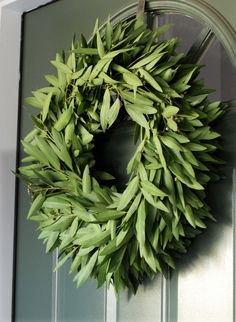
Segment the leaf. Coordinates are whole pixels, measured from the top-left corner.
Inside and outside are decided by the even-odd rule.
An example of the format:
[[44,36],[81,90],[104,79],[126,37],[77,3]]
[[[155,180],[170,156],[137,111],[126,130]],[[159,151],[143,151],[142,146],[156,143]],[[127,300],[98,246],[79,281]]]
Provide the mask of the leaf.
[[98,247],[108,242],[110,238],[110,231],[108,230],[105,231],[93,232],[88,233],[81,237],[76,239],[74,242],[74,243],[82,246],[86,248],[87,247],[95,246]]
[[82,188],[84,193],[90,193],[91,191],[91,179],[90,174],[89,167],[87,164],[86,166],[83,173],[82,180]]
[[72,72],[72,71],[68,66],[61,62],[56,60],[52,60],[51,63],[54,66],[60,71],[66,74],[71,74]]
[[27,219],[30,219],[32,215],[35,215],[41,208],[45,200],[45,196],[43,194],[39,194],[34,200],[29,210],[27,217]]
[[177,124],[173,119],[169,118],[167,120],[167,124],[169,128],[175,132],[178,130],[178,125]]
[[149,130],[149,125],[144,115],[141,113],[135,110],[130,108],[129,105],[125,105],[125,107],[132,120],[137,123],[141,126],[145,128],[148,132]]
[[112,45],[112,40],[113,30],[111,25],[110,18],[108,18],[106,26],[105,36],[107,49],[110,50],[110,49]]
[[127,101],[134,104],[149,106],[153,106],[153,101],[150,99],[138,93],[137,93],[135,97],[133,92],[122,91],[121,94],[122,98]]
[[54,270],[54,272],[56,271],[65,264],[66,261],[74,254],[75,250],[74,248],[72,251],[71,251],[60,260],[56,266]]
[[165,212],[169,213],[169,211],[167,207],[165,205],[161,200],[154,200],[154,198],[148,193],[142,188],[141,187],[141,191],[143,195],[147,202],[155,208]]
[[127,222],[132,216],[136,211],[138,208],[142,195],[140,192],[139,192],[132,203],[127,212],[126,216],[124,218],[124,222]]
[[174,27],[174,24],[172,23],[168,23],[161,26],[158,26],[157,29],[157,36],[161,35],[161,34],[165,33],[170,30],[170,29]]
[[140,60],[132,66],[131,65],[130,69],[139,69],[139,68],[144,66],[151,62],[153,62],[154,59],[156,64],[161,58],[162,58],[165,53],[165,52],[160,53],[159,51],[155,51],[151,54],[147,55],[147,57],[144,57],[144,58]]
[[94,215],[99,222],[106,222],[110,220],[114,220],[123,217],[126,212],[124,211],[109,210],[105,210],[99,213],[95,214]]
[[146,234],[145,231],[146,213],[145,204],[145,200],[142,200],[139,206],[137,213],[137,219],[135,227],[136,229],[138,244],[139,244],[140,256],[143,257],[143,255],[145,244],[145,238]]
[[130,181],[127,187],[121,195],[117,208],[117,211],[120,211],[126,208],[126,207],[133,198],[135,195],[138,189],[138,186],[139,180],[137,176]]
[[126,103],[126,107],[128,107],[128,108],[143,114],[155,114],[157,113],[157,109],[150,106],[138,104],[134,103],[135,104],[130,104]]
[[48,82],[50,84],[55,87],[59,88],[60,86],[58,79],[58,78],[53,75],[46,75],[45,78]]
[[108,88],[106,88],[104,95],[101,109],[100,114],[100,118],[101,126],[103,130],[103,132],[105,132],[108,124],[109,118],[110,100],[110,92]]
[[160,140],[164,143],[164,145],[171,149],[178,151],[182,151],[183,149],[181,145],[173,138],[167,135],[162,135],[164,136],[160,136]]
[[123,73],[123,78],[126,83],[135,87],[141,86],[143,85],[141,80],[134,74],[128,71],[127,71]]
[[187,220],[190,224],[192,226],[195,228],[196,226],[194,215],[192,209],[189,205],[186,205],[184,213],[184,215]]
[[167,194],[157,187],[152,183],[148,181],[142,181],[141,184],[144,190],[146,190],[146,192],[152,194],[150,195],[157,196],[162,198],[166,196],[167,196]]
[[150,243],[146,242],[143,250],[143,256],[146,262],[153,271],[156,272],[156,262],[155,257],[153,253],[152,249],[149,244]]
[[149,84],[155,89],[159,92],[163,92],[162,88],[161,87],[157,82],[151,75],[152,74],[150,74],[142,68],[139,68],[139,72],[141,76],[145,79],[148,84]]
[[74,237],[75,233],[76,234],[78,227],[78,222],[79,220],[77,216],[73,221],[69,231],[69,235],[70,237]]
[[104,69],[111,63],[111,59],[109,58],[104,58],[98,61],[98,62],[93,68],[89,78],[90,82],[92,80]]
[[42,109],[42,102],[40,101],[35,97],[26,97],[24,100],[25,103],[32,106],[33,107],[39,108]]
[[52,250],[52,249],[58,238],[59,234],[59,232],[51,232],[48,239],[46,247],[46,253],[47,253]]
[[62,209],[70,207],[71,205],[69,201],[59,196],[50,196],[52,197],[47,197],[44,202],[42,206],[43,207],[54,209]]
[[109,127],[113,126],[112,125],[116,120],[118,116],[120,110],[120,106],[121,104],[119,98],[117,98],[111,107],[109,111],[108,120]]
[[177,114],[179,110],[179,108],[175,106],[169,105],[165,107],[162,113],[162,115],[166,118],[168,118]]
[[85,48],[79,47],[81,48],[77,48],[73,50],[72,51],[72,52],[82,55],[98,55],[98,49],[96,48]]
[[49,162],[55,169],[59,170],[60,168],[60,162],[56,154],[51,148],[49,144],[41,137],[37,136],[35,136],[35,140],[39,148],[45,156],[46,159],[47,157]]
[[74,279],[77,283],[77,287],[80,287],[89,277],[93,270],[97,260],[98,256],[98,251],[96,251],[91,257],[87,264],[83,267],[81,269],[77,275],[76,275]]
[[24,148],[24,151],[31,156],[32,156],[37,160],[43,164],[48,165],[49,165],[49,162],[47,158],[41,152],[38,148],[29,143],[25,142],[22,140],[21,142]]
[[96,34],[97,38],[97,45],[98,53],[101,59],[102,57],[103,59],[104,54],[105,56],[105,51],[104,46],[102,41],[101,36],[98,30]]
[[70,104],[69,108],[68,108],[65,110],[63,112],[60,116],[56,123],[54,124],[54,128],[59,132],[65,128],[70,121],[71,117],[73,113],[73,108]]
[[160,161],[163,167],[165,168],[167,167],[165,159],[162,148],[160,141],[157,135],[156,136],[156,132],[152,133],[154,134],[153,137],[153,141],[156,147],[158,155],[160,159]]

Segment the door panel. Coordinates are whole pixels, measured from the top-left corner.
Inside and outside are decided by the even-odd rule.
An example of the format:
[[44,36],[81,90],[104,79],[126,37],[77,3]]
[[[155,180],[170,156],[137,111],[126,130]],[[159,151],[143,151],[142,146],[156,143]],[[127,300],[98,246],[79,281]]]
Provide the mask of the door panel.
[[[104,320],[104,289],[97,290],[94,283],[89,282],[82,288],[77,290],[72,276],[68,276],[68,267],[62,268],[56,276],[52,271],[55,265],[52,255],[45,255],[45,249],[41,241],[37,240],[38,233],[35,224],[26,220],[27,210],[29,209],[30,201],[25,186],[20,183],[18,190],[17,233],[16,277],[15,294],[15,320],[20,322],[63,321],[94,321],[98,322]],[[99,17],[101,23],[110,15],[132,2],[125,0],[114,1],[104,0],[99,1],[99,5],[93,0],[80,1],[76,0],[62,0],[25,14],[23,30],[21,88],[20,135],[22,139],[32,127],[32,121],[24,105],[23,98],[29,96],[32,90],[46,85],[43,75],[56,72],[49,62],[55,58],[55,54],[70,47],[74,33],[84,33],[86,37],[91,34],[96,18]],[[23,154],[20,150],[20,159]]]
[[[226,179],[209,187],[209,202],[217,219],[217,223],[209,222],[207,231],[194,242],[188,254],[177,263],[177,270],[171,273],[167,282],[160,276],[139,288],[136,296],[132,296],[126,291],[121,292],[118,303],[109,308],[115,322],[233,322],[234,300],[234,241],[235,229],[234,225],[235,207],[235,146],[236,132],[235,128],[236,108],[231,108],[218,126],[223,135],[223,149],[222,156],[228,163],[221,167]],[[15,320],[21,322],[39,322],[43,321],[64,322],[70,321],[89,322],[112,321],[107,319],[106,306],[110,302],[105,287],[97,290],[95,281],[89,281],[81,288],[77,290],[72,275],[68,275],[68,265],[63,266],[57,273],[51,273],[55,266],[57,254],[45,255],[44,246],[37,238],[36,224],[25,220],[30,203],[25,186],[20,183],[18,192],[17,239],[15,302]],[[102,0],[96,1],[61,0],[25,14],[23,32],[21,85],[20,136],[24,137],[32,126],[32,122],[24,106],[23,98],[30,95],[30,91],[46,84],[42,76],[46,74],[55,73],[49,61],[54,59],[56,52],[69,48],[74,33],[84,33],[88,38],[91,33],[95,19],[99,17],[101,24],[110,15],[131,4],[133,0]],[[207,86],[217,90],[212,95],[213,99],[226,100],[235,99],[236,77],[235,72],[221,44],[213,36],[205,39],[206,47],[199,57],[206,66],[201,73]],[[124,124],[108,136],[99,138],[97,143],[103,150],[97,158],[107,169],[115,172],[122,187],[127,179],[125,172],[127,162],[134,150],[129,126]],[[190,18],[170,13],[155,16],[151,19],[154,26],[172,22],[176,25],[165,37],[177,36],[183,40],[178,51],[198,50],[199,39],[202,40],[208,28]],[[104,162],[102,155],[110,155]]]

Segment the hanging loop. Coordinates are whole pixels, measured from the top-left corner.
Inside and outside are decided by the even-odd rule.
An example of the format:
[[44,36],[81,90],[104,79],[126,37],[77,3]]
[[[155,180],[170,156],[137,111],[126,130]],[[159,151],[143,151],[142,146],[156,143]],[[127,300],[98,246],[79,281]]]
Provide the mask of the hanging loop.
[[145,10],[145,5],[146,1],[144,0],[139,0],[138,4],[137,11],[136,15],[137,17],[144,14]]

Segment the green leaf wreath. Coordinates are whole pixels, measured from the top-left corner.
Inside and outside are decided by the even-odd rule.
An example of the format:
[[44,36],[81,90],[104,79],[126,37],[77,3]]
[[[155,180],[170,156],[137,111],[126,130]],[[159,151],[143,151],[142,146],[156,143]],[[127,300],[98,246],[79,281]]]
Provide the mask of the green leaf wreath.
[[[74,41],[68,54],[58,55],[52,63],[57,71],[57,76],[45,75],[49,85],[33,92],[33,96],[26,99],[27,103],[40,109],[39,115],[32,117],[35,127],[22,141],[26,157],[21,161],[28,164],[19,168],[21,178],[26,182],[33,201],[27,217],[39,223],[40,237],[46,244],[46,252],[59,248],[60,254],[59,269],[69,258],[71,262],[70,272],[75,272],[74,278],[78,287],[90,277],[97,279],[99,287],[105,283],[114,285],[116,292],[125,287],[135,292],[140,284],[147,278],[152,279],[158,272],[165,273],[169,267],[174,268],[176,258],[186,252],[191,242],[206,227],[205,220],[214,219],[205,200],[207,183],[218,178],[215,167],[221,162],[213,155],[219,146],[217,138],[221,135],[212,129],[211,123],[223,113],[226,106],[219,102],[209,102],[208,95],[211,91],[205,88],[203,82],[197,78],[200,69],[199,65],[190,63],[185,55],[176,53],[178,38],[165,40],[159,36],[170,27],[166,25],[153,30],[149,29],[141,18],[118,22],[114,28],[108,20],[104,31],[100,32],[97,24],[89,43],[82,35],[79,44]],[[119,191],[108,168],[98,172],[94,155],[95,137],[128,118],[136,126],[133,134],[136,150],[127,166],[129,178],[124,191]]]

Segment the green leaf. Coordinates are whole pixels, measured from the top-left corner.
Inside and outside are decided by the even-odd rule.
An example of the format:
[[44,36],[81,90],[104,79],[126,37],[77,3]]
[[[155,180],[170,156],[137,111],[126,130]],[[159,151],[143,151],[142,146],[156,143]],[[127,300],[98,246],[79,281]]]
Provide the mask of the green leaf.
[[126,83],[135,87],[141,86],[143,85],[141,80],[134,74],[128,71],[127,71],[123,73],[123,78]]
[[162,115],[166,118],[168,118],[177,114],[179,110],[179,108],[175,106],[169,105],[165,107],[163,113],[162,111]]
[[42,105],[43,106],[41,101],[40,101],[35,97],[28,97],[24,99],[24,101],[25,103],[34,107],[42,109]]
[[103,130],[103,132],[105,132],[109,121],[109,117],[110,101],[110,92],[108,88],[106,88],[104,95],[102,104],[100,114],[100,118],[101,126]]
[[168,118],[167,120],[167,124],[169,128],[175,132],[178,130],[178,126],[176,122],[171,118]]
[[121,195],[120,199],[118,204],[117,211],[120,211],[126,208],[126,207],[129,203],[134,197],[138,189],[138,186],[139,180],[137,176],[130,181],[127,187]]
[[192,209],[189,205],[186,205],[184,213],[184,215],[187,220],[190,224],[192,226],[195,228],[196,226],[194,215]]
[[90,193],[91,191],[91,179],[90,174],[89,167],[87,164],[86,166],[83,173],[82,180],[82,188],[84,193]]
[[95,214],[94,213],[95,218],[100,222],[106,222],[110,220],[114,220],[123,217],[126,212],[124,211],[109,210],[105,210],[99,213]]
[[57,240],[59,235],[59,232],[51,232],[48,239],[46,246],[46,252],[47,254],[50,250],[51,251]]
[[143,195],[139,192],[132,203],[127,212],[126,216],[124,218],[124,222],[127,222],[132,216],[136,211],[137,210],[140,203],[140,201],[142,196]]
[[174,24],[172,23],[168,23],[161,26],[158,26],[157,29],[157,36],[161,35],[161,34],[165,33],[174,27]]
[[132,109],[134,111],[144,114],[155,114],[157,113],[157,109],[150,106],[144,105],[139,104],[141,105],[134,103],[135,104],[130,104],[126,103],[126,108]]
[[132,66],[131,65],[130,69],[139,69],[139,68],[144,66],[151,62],[153,62],[154,59],[156,64],[161,58],[162,58],[165,53],[165,52],[160,53],[159,51],[155,51],[151,54],[147,55],[147,57],[144,57],[144,58],[140,60]]
[[142,181],[141,184],[144,190],[146,190],[146,192],[152,194],[150,195],[157,196],[162,198],[166,196],[167,196],[167,194],[157,187],[152,183],[148,181]]
[[98,55],[98,49],[96,48],[83,48],[82,47],[72,50],[72,52],[82,55]]
[[35,136],[35,141],[37,144],[39,148],[45,156],[46,159],[47,157],[49,162],[55,169],[60,170],[60,162],[55,152],[51,149],[50,145],[46,142],[46,140],[41,137],[37,136]]
[[139,72],[141,76],[145,79],[145,81],[149,84],[155,89],[159,92],[163,92],[162,88],[161,87],[157,82],[151,75],[152,74],[150,74],[142,68],[139,68]]
[[167,167],[165,158],[163,152],[160,140],[159,140],[158,136],[157,136],[155,131],[152,133],[154,134],[153,137],[153,141],[156,147],[158,155],[160,159],[160,161],[163,167],[165,168]]
[[145,204],[145,200],[142,200],[138,208],[137,215],[137,219],[135,227],[136,229],[138,244],[139,244],[140,256],[143,257],[143,253],[144,251],[146,234],[145,231],[146,213]]
[[147,193],[147,191],[142,188],[141,187],[141,191],[143,195],[147,202],[155,208],[163,211],[169,213],[169,211],[167,207],[165,205],[161,200],[155,200],[152,196],[151,194]]
[[50,196],[52,197],[47,197],[44,202],[42,206],[43,207],[54,209],[62,209],[67,208],[71,206],[70,202],[64,198],[59,196]]
[[149,130],[149,125],[144,115],[138,111],[135,110],[129,107],[129,103],[128,106],[125,104],[125,109],[126,107],[127,112],[130,116],[133,121],[137,123],[141,126],[145,128],[148,132]]
[[89,78],[90,82],[92,80],[102,71],[111,63],[111,59],[109,58],[104,58],[98,61],[98,62],[93,68]]
[[185,201],[184,197],[183,188],[181,182],[177,181],[176,180],[176,184],[178,195],[179,198],[183,208],[185,209]]
[[162,135],[164,136],[160,136],[160,140],[164,143],[164,145],[171,149],[178,151],[182,151],[183,149],[183,147],[173,138],[167,135]]
[[111,231],[107,230],[106,231],[92,232],[91,231],[89,235],[88,233],[75,240],[74,243],[82,246],[86,248],[89,247],[94,246],[98,247],[108,242],[110,238],[110,232]]
[[60,86],[58,78],[53,75],[46,75],[45,78],[48,82],[50,84],[55,87],[59,88]]
[[97,260],[98,256],[98,251],[96,251],[91,257],[87,264],[83,267],[81,269],[77,275],[76,275],[74,279],[77,283],[77,287],[80,287],[89,277],[93,270]]
[[54,124],[54,128],[59,132],[65,128],[70,121],[71,117],[73,113],[73,107],[70,105],[67,109],[63,111],[63,112],[60,116],[56,123]]
[[143,256],[146,262],[153,271],[156,272],[156,262],[154,254],[151,247],[150,247],[149,243],[146,242],[143,250]]
[[119,99],[118,97],[112,105],[109,111],[108,120],[109,127],[113,126],[112,125],[116,120],[118,116],[120,110],[120,106],[121,104]]
[[49,162],[47,158],[43,155],[39,149],[31,144],[26,142],[22,140],[21,142],[24,148],[24,151],[31,156],[32,156],[37,160],[43,164],[48,165],[49,165]]
[[66,261],[74,254],[75,250],[74,248],[72,251],[71,251],[60,260],[56,266],[54,270],[54,272],[56,271],[65,264]]
[[106,46],[109,51],[112,45],[112,42],[113,30],[111,25],[110,18],[108,18],[106,26],[105,36],[106,42]]
[[31,206],[27,216],[27,220],[28,219],[32,218],[30,217],[36,214],[41,208],[45,200],[45,196],[43,194],[39,194],[34,200]]
[[98,30],[96,34],[97,38],[97,45],[98,53],[101,59],[102,57],[103,59],[104,54],[105,56],[105,51],[104,46],[102,41],[101,36]]
[[72,71],[68,66],[61,62],[56,60],[52,60],[51,63],[54,66],[60,71],[66,74],[71,74],[72,72]]

